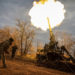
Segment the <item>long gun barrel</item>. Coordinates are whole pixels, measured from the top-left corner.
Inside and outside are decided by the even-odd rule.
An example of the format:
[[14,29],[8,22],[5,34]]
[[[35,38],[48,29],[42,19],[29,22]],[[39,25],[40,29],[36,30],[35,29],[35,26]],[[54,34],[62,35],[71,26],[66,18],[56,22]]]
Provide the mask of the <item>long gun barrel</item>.
[[48,25],[49,25],[50,37],[50,41],[54,43],[55,41],[55,37],[52,31],[49,19],[47,16]]

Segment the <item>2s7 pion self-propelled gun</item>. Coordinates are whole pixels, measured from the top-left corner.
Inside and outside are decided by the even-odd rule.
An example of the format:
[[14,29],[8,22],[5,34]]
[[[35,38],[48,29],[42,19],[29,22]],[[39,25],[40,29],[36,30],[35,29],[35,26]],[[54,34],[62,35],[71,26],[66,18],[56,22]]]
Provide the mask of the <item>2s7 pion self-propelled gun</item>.
[[[37,57],[37,63],[46,63],[51,62],[49,63],[53,62],[52,63],[63,61],[65,60],[68,61],[72,60],[73,63],[75,63],[75,59],[73,58],[65,47],[65,46],[58,47],[58,43],[55,39],[55,37],[53,33],[49,22],[49,18],[47,18],[49,26],[50,34],[50,42],[47,44],[45,44],[44,49],[40,50],[37,50],[37,54],[36,59]],[[64,55],[65,52],[68,56],[68,57],[67,59]]]

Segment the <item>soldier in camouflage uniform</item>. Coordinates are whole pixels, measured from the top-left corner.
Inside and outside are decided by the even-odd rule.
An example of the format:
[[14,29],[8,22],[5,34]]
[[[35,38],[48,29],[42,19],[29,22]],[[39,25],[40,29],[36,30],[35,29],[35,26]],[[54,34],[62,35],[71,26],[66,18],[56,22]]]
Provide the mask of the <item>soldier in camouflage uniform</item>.
[[6,67],[5,60],[5,53],[9,54],[8,49],[12,44],[13,40],[14,42],[13,38],[9,38],[9,39],[1,43],[0,44],[0,57],[2,58],[3,66],[4,67]]
[[18,49],[17,45],[14,45],[12,48],[12,54],[11,58],[14,58],[15,56],[16,50]]

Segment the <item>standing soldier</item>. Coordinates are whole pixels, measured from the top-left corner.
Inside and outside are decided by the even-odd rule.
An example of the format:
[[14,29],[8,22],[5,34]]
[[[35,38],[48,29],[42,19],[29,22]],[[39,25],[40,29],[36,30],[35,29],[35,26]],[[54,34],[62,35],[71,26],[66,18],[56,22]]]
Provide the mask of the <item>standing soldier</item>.
[[12,48],[12,56],[10,57],[14,58],[17,48],[18,49],[16,45],[15,44]]

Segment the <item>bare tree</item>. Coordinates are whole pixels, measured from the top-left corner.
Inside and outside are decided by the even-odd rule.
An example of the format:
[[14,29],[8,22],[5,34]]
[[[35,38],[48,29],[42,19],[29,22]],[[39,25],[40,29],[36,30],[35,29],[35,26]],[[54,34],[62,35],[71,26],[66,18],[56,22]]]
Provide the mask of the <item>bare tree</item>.
[[7,40],[10,36],[11,38],[10,27],[6,28],[8,27],[3,27],[5,28],[0,29],[0,42]]
[[28,31],[25,30],[25,43],[24,54],[25,54],[31,49],[33,40],[34,38],[34,34],[35,36],[34,30],[31,30],[29,26],[26,28]]
[[22,53],[23,51],[23,42],[24,34],[26,23],[18,19],[17,20],[17,25],[16,23],[17,27],[17,30],[19,35],[20,41],[20,43],[21,55],[24,53]]
[[20,20],[17,20],[17,30],[19,35],[20,41],[20,43],[21,55],[26,54],[30,48],[31,48],[34,36],[34,30],[31,28],[32,27],[25,22]]

